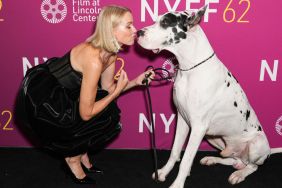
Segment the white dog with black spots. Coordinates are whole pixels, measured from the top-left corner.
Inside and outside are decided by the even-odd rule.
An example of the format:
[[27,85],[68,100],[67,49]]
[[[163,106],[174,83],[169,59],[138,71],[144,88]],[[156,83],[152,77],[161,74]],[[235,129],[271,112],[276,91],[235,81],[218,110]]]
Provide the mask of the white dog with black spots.
[[258,165],[262,165],[265,160],[270,154],[282,151],[282,148],[272,149],[271,150],[266,136],[260,123],[244,92],[236,79],[232,74],[217,57],[199,23],[206,10],[206,6],[193,13],[188,11],[178,12],[169,12],[159,17],[155,23],[138,31],[138,43],[144,48],[157,53],[163,50],[167,50],[173,53],[176,57],[179,63],[179,68],[175,79],[173,91],[173,99],[177,109],[177,124],[176,133],[172,150],[168,161],[162,168],[158,170],[158,176],[160,181],[165,181],[166,177],[180,157],[181,151],[189,132],[191,132],[189,140],[179,167],[179,171],[177,177],[170,188],[183,188],[186,179],[190,174],[192,164],[197,151],[205,136],[209,143],[221,151],[222,158],[209,156],[203,158],[200,162],[204,165],[211,165],[219,163],[226,165],[231,165],[237,170],[230,175],[229,180],[230,184],[236,184],[241,182],[249,175],[258,169]]

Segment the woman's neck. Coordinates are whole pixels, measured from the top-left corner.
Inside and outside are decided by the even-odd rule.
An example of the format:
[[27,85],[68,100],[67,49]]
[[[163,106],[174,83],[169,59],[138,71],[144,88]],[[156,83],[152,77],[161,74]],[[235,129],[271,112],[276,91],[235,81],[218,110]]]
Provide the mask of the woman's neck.
[[100,57],[102,60],[102,62],[108,62],[109,58],[114,55],[116,54],[112,53],[111,53],[107,51],[102,49],[100,52]]

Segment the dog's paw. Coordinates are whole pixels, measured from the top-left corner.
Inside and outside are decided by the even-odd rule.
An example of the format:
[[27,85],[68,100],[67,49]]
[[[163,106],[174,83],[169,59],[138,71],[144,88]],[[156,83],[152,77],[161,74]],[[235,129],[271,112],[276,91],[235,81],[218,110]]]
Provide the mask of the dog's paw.
[[[158,175],[158,180],[162,182],[164,182],[166,179],[166,174],[163,173],[162,169],[160,169],[157,171]],[[155,171],[152,175],[152,177],[155,181]]]
[[200,164],[205,165],[211,166],[209,165],[214,165],[218,162],[217,161],[215,157],[214,157],[209,156],[205,157],[200,160]]
[[233,184],[237,184],[243,181],[244,181],[245,177],[243,173],[240,171],[236,171],[234,172],[230,175],[229,180],[228,178],[229,183],[235,185]]

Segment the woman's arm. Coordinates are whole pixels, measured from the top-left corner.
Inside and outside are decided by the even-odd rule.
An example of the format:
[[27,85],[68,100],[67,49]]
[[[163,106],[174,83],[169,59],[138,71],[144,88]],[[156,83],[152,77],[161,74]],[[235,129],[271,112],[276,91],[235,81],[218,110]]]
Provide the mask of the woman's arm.
[[136,86],[143,85],[144,85],[146,84],[141,82],[145,79],[146,75],[150,73],[151,72],[150,78],[148,79],[148,83],[149,83],[152,81],[150,79],[151,79],[153,79],[155,75],[155,73],[151,70],[147,70],[147,71],[142,73],[134,79],[130,81],[129,82],[125,88],[124,88],[123,92],[132,88]]
[[122,72],[114,90],[110,92],[107,96],[102,99],[98,101],[95,101],[96,96],[98,87],[98,83],[100,78],[103,67],[101,60],[97,57],[97,55],[94,59],[91,55],[86,58],[84,58],[83,67],[83,76],[81,86],[80,96],[79,103],[79,109],[81,118],[86,121],[90,119],[101,111],[120,94],[123,89],[127,84],[128,80],[126,75],[125,72]]
[[79,107],[80,115],[83,120],[88,120],[103,110],[116,96],[114,93],[108,95],[104,98],[96,102],[95,103],[96,93],[97,95],[98,82],[101,74],[102,68],[102,64],[98,58],[95,58],[94,61],[90,62],[85,62],[83,66],[83,76],[81,86],[79,103]]

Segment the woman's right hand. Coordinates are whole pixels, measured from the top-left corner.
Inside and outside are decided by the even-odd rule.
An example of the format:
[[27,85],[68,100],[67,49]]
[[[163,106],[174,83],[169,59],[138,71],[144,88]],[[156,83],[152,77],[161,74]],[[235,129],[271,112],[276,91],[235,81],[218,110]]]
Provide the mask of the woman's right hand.
[[123,70],[121,70],[120,75],[116,84],[116,87],[114,93],[118,96],[127,85],[129,81],[127,75],[127,73]]

